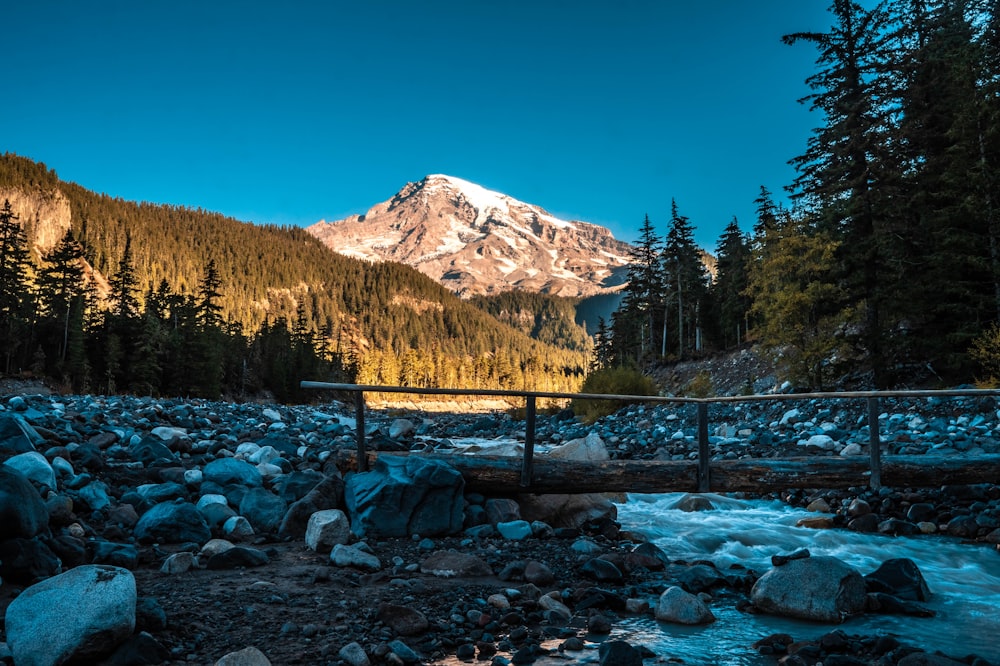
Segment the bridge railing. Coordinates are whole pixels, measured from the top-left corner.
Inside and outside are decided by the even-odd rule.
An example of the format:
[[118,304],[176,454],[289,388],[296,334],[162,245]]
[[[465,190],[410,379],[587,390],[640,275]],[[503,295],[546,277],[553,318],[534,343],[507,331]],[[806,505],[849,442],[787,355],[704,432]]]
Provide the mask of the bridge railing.
[[865,400],[867,404],[867,422],[869,429],[869,484],[872,489],[880,489],[882,474],[882,446],[879,424],[880,405],[883,399],[986,397],[1000,397],[1000,389],[974,389],[816,392],[781,394],[757,394],[699,398],[695,397],[573,393],[488,389],[428,388],[350,384],[313,381],[301,381],[300,387],[353,393],[357,426],[357,462],[359,471],[367,471],[368,463],[365,439],[365,393],[398,393],[418,395],[483,396],[521,399],[525,401],[525,437],[520,484],[524,488],[531,487],[536,424],[536,404],[538,399],[572,399],[625,401],[642,403],[695,404],[697,412],[698,472],[698,492],[709,492],[711,487],[711,475],[708,407],[714,404],[756,402],[786,402],[819,399],[842,400]]

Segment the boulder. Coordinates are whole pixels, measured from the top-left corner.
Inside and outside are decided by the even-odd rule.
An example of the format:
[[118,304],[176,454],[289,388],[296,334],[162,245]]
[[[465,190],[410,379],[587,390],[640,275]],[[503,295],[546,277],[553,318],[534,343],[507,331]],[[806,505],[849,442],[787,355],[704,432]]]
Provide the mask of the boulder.
[[332,509],[316,512],[310,517],[305,534],[305,542],[308,547],[316,552],[323,553],[329,552],[336,544],[347,544],[350,539],[350,524],[346,515],[340,509]]
[[341,476],[327,476],[320,481],[299,500],[291,504],[282,520],[279,530],[279,535],[299,537],[304,536],[310,516],[317,511],[343,508],[344,489],[345,484]]
[[203,470],[203,481],[211,482],[223,487],[232,484],[254,487],[262,485],[262,478],[255,466],[244,461],[231,458],[221,458],[208,463]]
[[542,521],[556,528],[578,528],[592,521],[617,520],[617,506],[608,498],[597,493],[568,495],[558,494],[535,495],[531,494],[520,495],[518,500],[523,518],[529,521]]
[[930,596],[930,591],[916,563],[907,558],[897,558],[884,561],[878,569],[864,577],[868,592],[885,593],[904,600],[921,601],[927,601]]
[[38,485],[52,489],[56,489],[56,477],[55,472],[44,455],[35,450],[15,455],[6,460],[3,464],[19,471],[28,479]]
[[663,592],[658,600],[655,611],[655,617],[659,621],[690,625],[708,624],[715,621],[715,617],[707,606],[699,597],[673,585]]
[[216,662],[214,666],[271,666],[271,663],[264,653],[254,647],[248,647],[241,650],[229,653],[225,655]]
[[640,651],[625,641],[615,640],[601,642],[599,649],[599,666],[643,666],[643,657]]
[[211,531],[203,516],[193,504],[185,502],[158,503],[141,516],[134,529],[133,535],[141,543],[157,542],[171,544],[192,542],[202,545],[211,539]]
[[823,622],[840,622],[864,610],[866,598],[865,582],[860,573],[835,557],[819,556],[792,560],[765,573],[754,585],[751,592],[751,601],[760,610],[767,613]]
[[39,433],[20,415],[0,414],[0,452],[18,454],[34,451],[38,445],[43,444],[44,440]]
[[[578,528],[589,522],[610,520],[614,521],[617,517],[617,509],[609,497],[595,493],[571,494],[522,495],[517,498],[521,508],[522,518],[531,521],[542,521],[554,527]],[[567,460],[590,461],[605,461],[611,458],[602,439],[595,433],[590,433],[584,438],[572,440],[544,454],[546,457]]]
[[278,495],[289,504],[293,503],[303,498],[321,482],[325,480],[326,476],[315,470],[292,471],[275,481],[273,488]]
[[264,488],[256,487],[246,491],[239,505],[239,513],[246,518],[258,533],[276,533],[287,510],[287,506],[284,500]]
[[415,425],[412,420],[401,418],[397,418],[389,425],[388,437],[393,440],[412,437],[416,429]]
[[22,473],[6,465],[0,465],[0,540],[16,537],[24,537],[29,538],[42,533],[48,529],[49,513],[45,503],[34,486]]
[[449,550],[435,552],[423,560],[420,564],[420,572],[438,577],[472,577],[489,576],[493,574],[492,569],[483,560],[473,555]]
[[585,437],[572,440],[552,449],[544,455],[549,458],[582,461],[605,461],[611,459],[605,444],[597,433],[590,433]]
[[6,639],[16,664],[20,666],[48,666],[65,663],[96,663],[100,657],[110,653],[131,634],[135,627],[137,594],[135,580],[131,572],[121,568],[101,565],[84,565],[45,580],[26,589],[9,604],[5,618]]
[[336,544],[333,548],[330,555],[330,559],[333,564],[339,567],[352,567],[370,571],[377,571],[381,569],[381,563],[375,555],[364,551],[357,547],[340,544]]
[[31,582],[50,577],[60,572],[62,568],[62,561],[49,547],[38,538],[22,538],[18,537],[0,541],[0,578],[25,582]]
[[521,541],[533,535],[531,525],[528,521],[522,520],[513,520],[515,521],[497,523],[496,528],[501,535],[506,539],[517,541]]
[[405,606],[383,603],[378,608],[377,615],[378,619],[399,635],[406,636],[415,636],[424,634],[429,627],[429,621],[423,613],[416,609]]
[[521,519],[520,509],[519,505],[515,500],[507,498],[490,498],[485,501],[483,505],[487,521],[495,525],[502,522],[508,522]]
[[157,437],[149,435],[129,446],[129,452],[134,460],[140,462],[146,467],[150,467],[157,464],[172,463],[176,462],[175,454]]
[[431,536],[459,533],[463,527],[464,481],[460,473],[444,462],[413,457],[382,455],[377,460],[372,471],[350,475],[346,481],[345,500],[354,533],[359,536],[404,536],[412,534]]
[[206,562],[206,567],[213,570],[224,569],[234,569],[240,567],[256,567],[268,564],[270,559],[266,553],[258,549],[241,546],[235,546],[217,553],[208,558]]

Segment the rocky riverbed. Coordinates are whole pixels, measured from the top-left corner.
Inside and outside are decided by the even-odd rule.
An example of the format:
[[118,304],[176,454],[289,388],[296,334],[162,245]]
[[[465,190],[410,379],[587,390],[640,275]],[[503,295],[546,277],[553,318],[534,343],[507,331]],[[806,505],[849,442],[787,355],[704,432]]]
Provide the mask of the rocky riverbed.
[[[411,664],[449,661],[634,664],[684,658],[609,639],[621,619],[646,615],[667,622],[708,622],[713,605],[727,603],[749,612],[843,614],[870,612],[923,613],[920,575],[902,564],[866,579],[807,553],[777,553],[772,572],[717,568],[710,562],[680,562],[635,534],[621,533],[608,499],[540,506],[536,498],[469,495],[445,470],[386,466],[377,484],[340,477],[338,452],[355,447],[353,411],[341,405],[289,406],[122,397],[39,395],[23,393],[0,398],[0,611],[4,617],[0,659],[16,665],[64,663],[147,664]],[[821,489],[784,492],[781,499],[816,512],[812,527],[901,534],[940,534],[993,544],[1000,543],[1000,488],[993,484],[925,489]],[[862,404],[815,400],[789,404],[756,403],[711,409],[713,457],[867,455],[867,412]],[[693,407],[632,406],[587,427],[563,412],[539,418],[538,441],[547,447],[580,455],[646,459],[685,459],[695,455]],[[887,402],[879,424],[887,452],[965,456],[1000,453],[997,405],[993,398]],[[471,415],[369,413],[369,443],[390,461],[392,451],[455,451],[465,437],[518,440],[525,425],[503,413]],[[798,644],[792,636],[761,637],[757,650],[787,664],[953,664],[906,647],[893,638],[849,636],[834,625],[821,640]],[[804,566],[806,579],[836,576],[853,595],[846,606],[776,606],[768,585]],[[423,488],[393,485],[399,476],[427,476]],[[953,656],[982,665],[956,644]],[[710,508],[691,495],[691,510]]]

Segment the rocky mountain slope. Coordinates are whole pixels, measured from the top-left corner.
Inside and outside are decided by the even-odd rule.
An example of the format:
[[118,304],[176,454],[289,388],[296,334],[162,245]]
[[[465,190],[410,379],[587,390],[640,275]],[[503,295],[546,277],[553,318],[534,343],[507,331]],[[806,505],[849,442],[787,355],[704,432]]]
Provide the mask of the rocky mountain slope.
[[629,261],[629,244],[615,239],[608,229],[588,223],[558,219],[541,208],[452,176],[430,175],[417,182],[409,183],[390,199],[371,208],[367,213],[334,222],[322,221],[306,229],[332,249],[345,255],[376,261],[393,261],[410,265],[462,296],[498,293],[514,288],[563,296],[588,296],[614,290],[625,282],[625,267]]

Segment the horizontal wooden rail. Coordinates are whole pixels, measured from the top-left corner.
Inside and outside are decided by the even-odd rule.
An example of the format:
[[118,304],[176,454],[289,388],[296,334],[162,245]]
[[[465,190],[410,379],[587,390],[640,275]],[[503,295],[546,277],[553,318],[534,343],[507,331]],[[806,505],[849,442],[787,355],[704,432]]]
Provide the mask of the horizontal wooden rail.
[[299,383],[302,388],[355,392],[403,393],[421,395],[489,396],[523,398],[530,396],[538,398],[611,400],[660,403],[719,403],[765,401],[786,401],[818,399],[916,398],[939,397],[983,397],[1000,395],[1000,389],[905,390],[891,391],[870,391],[816,392],[780,394],[756,394],[710,397],[660,396],[617,394],[599,394],[488,389],[428,388],[395,386],[365,385],[323,382],[306,380]]
[[[514,480],[514,459],[484,455],[471,456],[449,455],[442,457],[462,472],[471,487],[496,492],[582,493],[589,492],[659,492],[676,491],[699,492],[764,492],[793,487],[805,488],[897,485],[916,486],[994,482],[1000,478],[1000,456],[978,456],[973,459],[955,456],[898,456],[882,458],[878,416],[881,399],[977,397],[1000,396],[1000,389],[976,389],[822,392],[728,396],[706,398],[548,392],[489,389],[424,388],[301,381],[301,387],[354,393],[357,423],[357,450],[353,465],[359,472],[369,469],[369,455],[366,449],[364,394],[368,392],[431,395],[508,397],[525,399],[526,419],[524,453]],[[698,461],[615,461],[587,462],[534,458],[537,398],[693,404],[697,407]],[[708,406],[717,403],[809,400],[814,399],[863,399],[867,402],[870,456],[867,462],[857,457],[843,458],[824,457],[711,461],[708,431]]]

